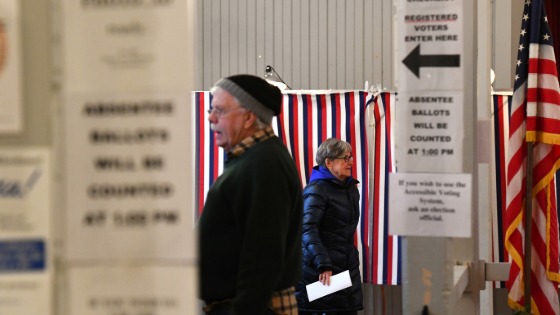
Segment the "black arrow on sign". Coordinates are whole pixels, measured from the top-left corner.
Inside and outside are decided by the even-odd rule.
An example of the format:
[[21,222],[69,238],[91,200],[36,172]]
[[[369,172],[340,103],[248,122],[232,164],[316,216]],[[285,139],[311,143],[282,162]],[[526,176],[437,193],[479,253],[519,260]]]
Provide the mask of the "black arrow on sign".
[[420,67],[460,67],[460,55],[420,55],[420,45],[417,45],[403,61],[403,62],[419,79],[419,73]]

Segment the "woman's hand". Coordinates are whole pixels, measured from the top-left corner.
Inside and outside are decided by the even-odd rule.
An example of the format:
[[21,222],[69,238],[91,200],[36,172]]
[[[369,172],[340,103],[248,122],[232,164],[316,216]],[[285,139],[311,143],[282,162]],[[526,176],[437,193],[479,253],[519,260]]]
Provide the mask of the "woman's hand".
[[332,275],[332,271],[328,270],[323,272],[319,275],[319,281],[324,285],[330,285],[330,279]]

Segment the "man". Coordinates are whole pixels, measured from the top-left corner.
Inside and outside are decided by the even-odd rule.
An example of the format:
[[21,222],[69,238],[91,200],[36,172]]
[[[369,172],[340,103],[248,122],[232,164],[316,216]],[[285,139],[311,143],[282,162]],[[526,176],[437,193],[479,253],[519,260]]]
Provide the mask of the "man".
[[224,171],[209,190],[206,203],[198,224],[199,234],[199,244],[200,294],[206,305],[204,309],[207,314],[232,315],[288,314],[297,314],[297,304],[294,293],[294,286],[300,278],[301,264],[302,187],[295,164],[286,148],[275,135],[271,127],[272,117],[280,114],[282,96],[280,90],[258,77],[250,75],[236,75],[219,80],[212,90],[213,98],[209,118],[216,142],[227,154]]

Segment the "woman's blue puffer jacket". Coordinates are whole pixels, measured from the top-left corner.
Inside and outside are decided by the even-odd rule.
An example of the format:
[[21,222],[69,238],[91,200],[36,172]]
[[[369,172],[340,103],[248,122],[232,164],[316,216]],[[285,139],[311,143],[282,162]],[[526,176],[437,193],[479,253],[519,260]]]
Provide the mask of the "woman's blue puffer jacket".
[[[358,252],[354,245],[354,236],[360,215],[359,206],[360,195],[356,186],[359,182],[351,177],[343,182],[337,179],[323,166],[315,166],[312,173],[311,180],[304,190],[304,212],[302,241],[303,259],[302,278],[296,286],[296,295],[299,309],[303,311],[320,311],[327,312],[355,310],[363,309],[363,299]],[[331,269],[334,275],[349,269],[352,282],[352,286],[319,299],[309,302],[305,285],[318,281],[320,272]]]

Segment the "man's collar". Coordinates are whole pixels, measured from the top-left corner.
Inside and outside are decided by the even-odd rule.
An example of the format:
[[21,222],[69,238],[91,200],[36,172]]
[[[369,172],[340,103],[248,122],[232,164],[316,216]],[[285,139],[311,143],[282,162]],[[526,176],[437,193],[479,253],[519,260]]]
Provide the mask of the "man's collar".
[[251,147],[257,143],[268,139],[275,136],[273,129],[269,126],[264,129],[259,130],[252,135],[244,139],[238,144],[234,146],[231,150],[227,152],[227,158],[229,159],[234,158],[239,156],[245,152]]

